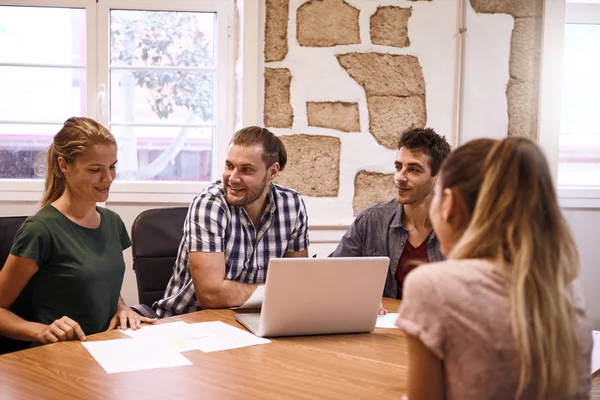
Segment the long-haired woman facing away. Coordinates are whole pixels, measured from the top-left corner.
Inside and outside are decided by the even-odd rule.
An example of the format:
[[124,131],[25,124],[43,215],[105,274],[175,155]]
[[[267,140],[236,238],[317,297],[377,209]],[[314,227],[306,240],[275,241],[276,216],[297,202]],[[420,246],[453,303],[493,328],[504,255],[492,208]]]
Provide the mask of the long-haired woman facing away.
[[410,400],[458,399],[462,400],[511,399],[589,399],[592,339],[581,294],[575,284],[579,271],[579,260],[574,240],[560,210],[547,161],[536,144],[525,138],[509,138],[499,142],[487,139],[474,140],[460,147],[445,161],[437,181],[429,215],[447,261],[426,265],[410,274],[404,284],[404,297],[397,325],[407,333],[409,346],[409,371],[408,396]]

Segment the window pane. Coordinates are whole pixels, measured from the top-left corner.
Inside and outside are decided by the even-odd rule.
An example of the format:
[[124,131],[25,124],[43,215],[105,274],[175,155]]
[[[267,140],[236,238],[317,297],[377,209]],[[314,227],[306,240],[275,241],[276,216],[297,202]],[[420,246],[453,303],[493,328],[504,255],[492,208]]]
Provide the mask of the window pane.
[[119,147],[117,171],[119,180],[136,180],[140,181],[153,180],[212,181],[212,148],[213,128],[180,128],[113,126],[110,131],[116,136]]
[[110,81],[111,85],[111,121],[120,122],[186,124],[212,124],[214,112],[214,72],[145,70],[111,71]]
[[214,63],[214,47],[213,43],[216,14],[199,12],[177,12],[122,10],[111,10],[111,64],[122,66],[160,66],[211,67]]
[[85,69],[63,68],[16,67],[0,67],[0,122],[4,120],[37,121],[63,121],[73,116],[86,115]]
[[43,174],[43,155],[52,141],[53,136],[61,129],[62,125],[30,125],[0,124],[0,178],[5,179],[24,179],[39,178],[40,176],[36,175],[36,169],[41,176]]
[[0,6],[0,63],[31,63],[81,65],[85,65],[86,55],[86,38],[85,9]]
[[566,24],[565,29],[565,41],[562,98],[561,130],[559,153],[558,185],[563,186],[600,186],[600,115],[598,111],[600,107],[600,25]]
[[118,175],[121,180],[159,180],[212,181],[212,154],[214,127],[216,69],[214,69],[215,49],[213,40],[216,23],[216,13],[125,10],[111,10],[110,120],[111,130],[119,140],[119,156]]

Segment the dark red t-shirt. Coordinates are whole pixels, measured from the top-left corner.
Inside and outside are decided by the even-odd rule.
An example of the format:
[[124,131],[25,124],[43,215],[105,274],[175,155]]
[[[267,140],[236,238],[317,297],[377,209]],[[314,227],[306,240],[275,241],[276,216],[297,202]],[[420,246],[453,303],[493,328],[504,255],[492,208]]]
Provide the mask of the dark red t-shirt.
[[408,274],[410,272],[421,264],[428,262],[427,247],[428,239],[426,239],[418,247],[414,247],[407,241],[400,257],[396,271],[396,278],[398,286],[397,299],[402,299],[402,287],[404,280]]

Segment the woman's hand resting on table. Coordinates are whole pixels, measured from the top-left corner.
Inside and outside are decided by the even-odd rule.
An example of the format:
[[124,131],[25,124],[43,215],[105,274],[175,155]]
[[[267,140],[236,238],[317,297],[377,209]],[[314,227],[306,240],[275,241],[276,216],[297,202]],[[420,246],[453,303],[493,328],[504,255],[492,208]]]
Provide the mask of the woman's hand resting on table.
[[67,316],[63,316],[62,318],[56,320],[51,324],[42,329],[36,333],[37,342],[44,344],[57,343],[55,342],[77,339],[83,341],[87,340],[85,334],[78,323]]

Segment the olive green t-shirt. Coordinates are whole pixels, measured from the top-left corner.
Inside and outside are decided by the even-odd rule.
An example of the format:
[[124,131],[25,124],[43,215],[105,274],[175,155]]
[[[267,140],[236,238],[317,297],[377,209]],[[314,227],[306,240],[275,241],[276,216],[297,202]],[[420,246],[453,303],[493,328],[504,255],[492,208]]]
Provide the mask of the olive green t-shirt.
[[78,322],[86,334],[91,334],[106,330],[111,319],[116,311],[125,269],[125,264],[122,252],[132,244],[120,216],[110,210],[98,207],[97,209],[101,216],[101,225],[95,229],[85,228],[73,222],[51,205],[47,205],[25,222],[16,235],[11,252],[15,256],[30,258],[36,262],[39,270],[30,280],[34,321],[49,325],[57,319],[66,316]]

